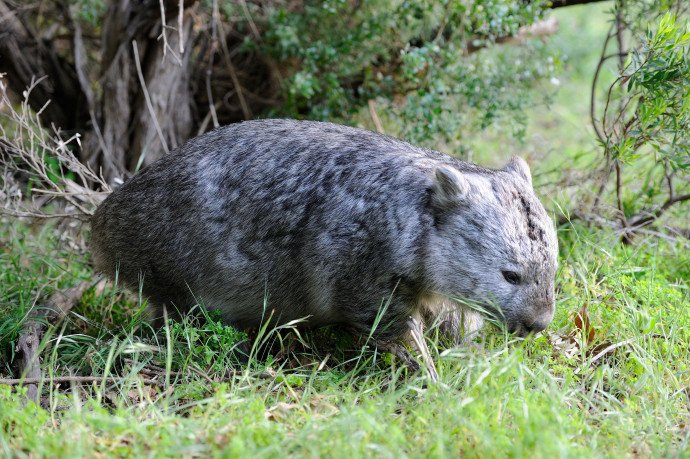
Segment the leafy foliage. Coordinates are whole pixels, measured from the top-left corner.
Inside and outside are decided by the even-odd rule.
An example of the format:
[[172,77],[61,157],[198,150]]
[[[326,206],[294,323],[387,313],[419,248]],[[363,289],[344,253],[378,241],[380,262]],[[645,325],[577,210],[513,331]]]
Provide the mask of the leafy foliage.
[[316,119],[350,119],[369,99],[399,100],[388,107],[403,124],[403,135],[415,142],[429,141],[436,136],[449,140],[456,138],[462,128],[466,131],[487,126],[504,118],[521,124],[524,109],[532,100],[539,99],[533,89],[540,79],[549,79],[558,69],[559,60],[552,51],[535,40],[520,49],[492,49],[491,53],[475,52],[502,39],[516,35],[521,27],[529,25],[540,16],[545,3],[504,0],[490,3],[453,0],[442,2],[421,2],[390,0],[356,3],[332,0],[305,4],[299,14],[277,5],[268,8],[265,16],[266,32],[262,38],[263,49],[275,60],[286,64],[284,81],[285,103],[273,112],[283,115]]
[[614,156],[625,162],[632,162],[635,158],[635,152],[646,144],[652,146],[662,160],[667,160],[673,170],[690,168],[690,27],[676,25],[674,15],[668,12],[661,20],[655,32],[649,25],[643,45],[628,56],[628,63],[621,76],[621,82],[627,93],[627,98],[635,98],[636,107],[633,122],[627,129],[629,136],[625,141],[611,147]]
[[[632,29],[634,43],[631,51],[620,67],[619,75],[608,89],[601,119],[594,123],[604,150],[607,171],[604,175],[605,180],[612,171],[616,171],[618,208],[624,227],[647,225],[674,203],[690,199],[690,194],[685,194],[690,188],[690,67],[690,26],[677,24],[675,15],[667,11],[655,27],[647,22],[644,34]],[[624,200],[623,195],[626,191],[621,176],[626,171],[648,177],[639,191],[627,190],[628,199]],[[621,5],[617,13],[620,34],[628,13]],[[665,190],[668,195],[663,203],[658,202]],[[627,24],[636,24],[633,19]]]

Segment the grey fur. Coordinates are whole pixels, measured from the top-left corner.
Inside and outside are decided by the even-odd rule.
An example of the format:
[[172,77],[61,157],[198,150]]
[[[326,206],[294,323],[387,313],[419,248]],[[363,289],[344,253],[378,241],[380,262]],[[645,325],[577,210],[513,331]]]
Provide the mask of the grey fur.
[[[391,300],[375,335],[387,339],[403,337],[410,314],[431,322],[441,317],[445,327],[459,342],[467,332],[482,326],[482,316],[453,299],[479,303],[520,335],[541,331],[551,322],[554,309],[554,280],[557,262],[557,242],[553,224],[533,191],[529,167],[516,156],[501,170],[490,170],[372,132],[329,123],[285,120],[260,120],[222,127],[189,141],[135,175],[102,203],[93,217],[90,243],[96,268],[136,289],[142,281],[144,293],[155,307],[173,306],[183,313],[201,299],[208,309],[220,310],[226,322],[241,328],[258,326],[265,316],[264,298],[278,323],[307,317],[308,326],[342,323],[365,332],[370,330],[381,305]],[[517,286],[506,281],[503,271],[513,271],[520,276]]]

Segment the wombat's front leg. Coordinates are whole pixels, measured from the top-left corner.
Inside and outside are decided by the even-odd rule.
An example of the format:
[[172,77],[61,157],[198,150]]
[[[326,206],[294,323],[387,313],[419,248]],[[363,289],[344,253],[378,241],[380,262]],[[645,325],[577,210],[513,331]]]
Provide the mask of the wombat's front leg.
[[450,339],[452,344],[465,347],[470,345],[472,341],[483,327],[484,322],[484,318],[479,312],[466,307],[455,306],[454,308],[443,311],[440,316],[441,320],[438,328]]
[[426,326],[430,328],[438,325],[440,332],[447,337],[453,346],[465,346],[469,345],[483,327],[484,319],[481,313],[446,297],[439,295],[430,295],[423,297],[420,301],[420,306],[421,316]]

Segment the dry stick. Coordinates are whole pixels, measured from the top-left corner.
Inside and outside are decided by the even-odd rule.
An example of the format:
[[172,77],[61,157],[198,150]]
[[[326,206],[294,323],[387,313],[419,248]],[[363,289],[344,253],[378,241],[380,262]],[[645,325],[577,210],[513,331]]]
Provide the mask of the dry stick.
[[660,338],[664,336],[660,334],[647,333],[637,337],[630,338],[620,342],[611,345],[607,347],[590,360],[590,365],[608,353],[615,349],[631,343],[645,337]]
[[[165,376],[167,370],[152,364],[144,364],[139,370],[139,372],[147,373],[151,373],[157,376]],[[214,382],[208,375],[201,371],[190,365],[191,366],[186,367],[191,371],[201,376],[205,379],[210,382]],[[140,364],[131,359],[124,358],[124,361],[132,366],[133,368],[140,365]],[[182,375],[182,372],[169,371],[170,376],[177,376]]]
[[[9,385],[27,385],[30,389],[32,385],[39,384],[43,382],[62,383],[70,382],[81,383],[105,382],[112,383],[124,382],[132,378],[120,377],[110,377],[88,376],[64,376],[62,377],[57,377],[47,378],[37,377],[18,379],[0,379],[0,384]],[[156,385],[160,385],[161,381],[143,378],[145,379],[136,379],[145,384]]]
[[94,112],[95,108],[94,94],[89,82],[88,77],[85,70],[86,66],[86,52],[84,48],[81,28],[78,21],[71,21],[74,6],[68,9],[70,21],[73,23],[74,29],[74,38],[73,36],[74,51],[75,69],[77,73],[78,80],[87,100],[87,104],[90,112]]
[[219,109],[222,105],[222,101],[219,101],[215,103],[213,112],[210,110],[206,115],[201,123],[197,132],[197,136],[201,135],[205,132],[209,122],[211,121],[213,113],[215,113],[215,110]]
[[[604,349],[593,357],[589,362],[590,366],[595,362],[607,354],[614,350],[618,348],[632,343],[642,338],[648,337],[655,338],[660,338],[664,336],[660,334],[647,333],[642,335],[624,340],[620,342],[612,344]],[[579,372],[579,368],[573,373],[578,374]]]
[[26,217],[42,219],[67,218],[74,219],[83,221],[87,221],[91,218],[89,216],[82,213],[43,213],[31,211],[30,210],[24,211],[25,210],[18,211],[13,209],[7,208],[0,209],[0,214],[15,217]]
[[[215,108],[213,101],[213,97],[211,89],[211,77],[214,52],[214,47],[217,42],[217,23],[215,14],[212,14],[212,34],[208,65],[206,72],[206,87],[209,106],[211,115],[213,120],[214,128],[219,127],[219,124]],[[213,0],[213,12],[218,8],[217,0]]]
[[[167,54],[167,49],[170,49],[172,57],[176,60],[179,65],[182,65],[182,61],[180,57],[176,55],[174,51],[167,41],[167,37],[166,32],[167,26],[165,18],[165,8],[164,10],[163,0],[159,0],[161,12],[161,35],[156,39],[159,40],[162,36],[163,40],[163,62]],[[184,37],[180,27],[179,32],[180,40]]]
[[[164,375],[166,372],[165,368],[160,367],[149,363],[143,364],[143,366],[141,362],[137,362],[132,359],[124,358],[123,361],[133,367],[142,366],[139,370],[141,372],[146,372],[155,374],[160,375]],[[170,374],[173,376],[177,376],[182,374],[179,372],[171,371]]]
[[[20,374],[26,376],[25,381],[41,381],[40,363],[38,353],[41,337],[47,323],[57,322],[65,316],[83,294],[90,285],[91,281],[83,281],[78,286],[67,289],[64,293],[58,292],[50,296],[44,308],[33,308],[17,343],[17,351],[20,356],[19,362]],[[27,398],[38,403],[38,388],[36,383],[27,383]]]
[[[253,115],[246,101],[245,97],[234,67],[231,61],[223,27],[221,21],[217,21],[217,27],[219,28],[222,39],[219,40],[223,52],[222,54],[234,85],[236,89],[238,97],[242,110],[244,118],[249,119],[253,118]],[[216,22],[218,17],[220,17],[217,1],[214,1],[213,21]]]
[[382,133],[380,134],[385,134],[382,124],[377,114],[375,106],[375,103],[373,99],[369,99],[368,102],[368,106],[370,114],[376,128],[377,132]]
[[164,7],[163,0],[159,0],[159,2],[161,13],[161,24],[162,22],[161,31],[161,36],[162,34],[164,44],[163,45],[164,50],[163,53],[164,58],[166,57],[167,53],[168,44],[167,39],[166,32],[165,11]]
[[[89,112],[90,118],[100,146],[103,152],[103,156],[108,163],[108,166],[113,168],[113,170],[117,170],[110,153],[107,147],[98,123],[96,119],[94,111],[90,110]],[[87,160],[87,164],[94,159],[98,152],[96,149],[92,154]]]
[[153,121],[155,127],[166,153],[170,151],[169,150],[167,143],[164,138],[163,134],[156,117],[150,97],[148,90],[147,90],[143,74],[141,68],[139,57],[138,48],[136,40],[133,40],[132,43],[134,53],[137,72],[147,105],[149,111]]
[[407,323],[411,333],[412,338],[416,345],[422,355],[423,360],[429,374],[430,379],[435,383],[439,382],[439,377],[429,350],[424,339],[420,322],[416,318],[410,317]]
[[207,374],[200,370],[190,365],[186,368],[188,368],[193,372],[207,380],[207,381],[212,383],[214,382]]
[[245,16],[248,21],[253,34],[258,42],[262,43],[261,37],[257,27],[253,20],[249,11],[245,0],[239,0],[241,6],[245,15]]
[[179,52],[181,56],[184,53],[183,34],[183,0],[179,0],[178,23],[178,30]]

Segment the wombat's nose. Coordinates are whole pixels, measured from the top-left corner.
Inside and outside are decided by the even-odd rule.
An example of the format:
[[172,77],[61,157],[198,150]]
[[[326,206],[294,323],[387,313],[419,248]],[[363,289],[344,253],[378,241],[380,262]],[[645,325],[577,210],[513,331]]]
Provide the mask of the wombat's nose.
[[542,319],[538,319],[529,324],[525,323],[524,325],[527,332],[527,334],[536,334],[544,330],[550,324],[551,320]]

